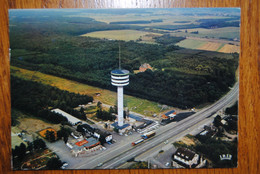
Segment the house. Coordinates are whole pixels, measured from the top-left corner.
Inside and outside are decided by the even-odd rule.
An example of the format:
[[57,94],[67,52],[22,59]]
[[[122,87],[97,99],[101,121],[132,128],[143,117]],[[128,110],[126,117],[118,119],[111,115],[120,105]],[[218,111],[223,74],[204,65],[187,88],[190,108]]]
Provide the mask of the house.
[[96,129],[91,126],[87,124],[82,124],[84,125],[81,125],[83,129],[86,133],[88,133],[93,136],[99,139],[102,138],[104,138],[106,142],[111,142],[112,140],[112,134],[99,130],[101,129]]
[[77,131],[73,131],[72,133],[71,131],[71,136],[75,138],[76,139],[83,138],[82,134],[81,133]]
[[81,125],[83,129],[85,132],[91,134],[89,135],[93,135],[96,129],[91,126],[87,124],[83,124]]
[[81,120],[80,120],[77,118],[65,112],[60,109],[56,108],[58,109],[54,109],[50,111],[56,113],[63,115],[61,116],[63,116],[67,118],[69,123],[74,126],[75,125],[82,123]]
[[67,143],[66,145],[71,149],[71,153],[77,157],[78,156],[81,154],[84,154],[93,152],[102,148],[101,144],[100,146],[100,141],[98,139],[91,137],[90,138],[77,140],[74,139],[68,142]]
[[216,127],[212,124],[209,126],[205,125],[204,128],[204,129],[201,133],[200,131],[200,135],[205,136],[211,136],[211,137],[215,136],[215,135],[217,132],[218,131]]
[[176,115],[176,111],[174,110],[170,110],[172,111],[167,112],[161,116],[162,120],[167,120],[168,119],[173,120]]
[[103,138],[105,139],[105,142],[111,142],[113,137],[111,136],[113,135],[107,132],[101,131],[100,129],[96,129],[93,136],[97,137],[98,139]]
[[147,63],[142,64],[139,68],[139,72],[144,72],[148,69],[152,70],[152,67]]
[[186,168],[193,168],[197,166],[199,164],[200,160],[200,156],[194,152],[188,149],[184,148],[180,147],[182,148],[178,148],[176,152],[173,155],[173,161],[177,162],[180,165]]

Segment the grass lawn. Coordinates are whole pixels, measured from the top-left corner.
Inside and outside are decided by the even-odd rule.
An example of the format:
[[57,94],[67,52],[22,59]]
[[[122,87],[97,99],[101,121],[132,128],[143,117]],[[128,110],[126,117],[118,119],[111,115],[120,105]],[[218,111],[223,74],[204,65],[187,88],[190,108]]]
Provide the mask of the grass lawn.
[[23,141],[17,134],[17,133],[21,133],[21,130],[16,127],[11,127],[11,147],[14,148],[16,147],[14,146],[18,146],[22,143],[24,143],[26,146],[26,142]]
[[[11,67],[11,74],[18,77],[29,80],[40,82],[49,85],[54,86],[62,90],[67,90],[67,91],[76,93],[85,94],[93,97],[95,99],[93,100],[98,100],[105,104],[112,105],[112,106],[116,104],[117,95],[116,92],[114,92],[96,87],[69,80],[51,75],[44,74],[37,71],[32,71],[12,66]],[[145,114],[145,115],[149,116],[153,115],[150,113],[158,113],[162,112],[159,103],[154,102],[139,98],[127,95],[124,95],[124,98],[125,102],[130,111],[136,112],[141,114]],[[96,92],[101,94],[100,96],[96,96]]]

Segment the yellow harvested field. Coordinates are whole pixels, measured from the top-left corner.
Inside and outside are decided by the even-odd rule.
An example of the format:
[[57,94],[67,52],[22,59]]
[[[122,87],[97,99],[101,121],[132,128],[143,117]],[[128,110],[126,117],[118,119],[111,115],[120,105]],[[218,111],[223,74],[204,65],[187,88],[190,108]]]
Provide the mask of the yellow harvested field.
[[[94,37],[104,39],[121,40],[127,41],[134,40],[134,41],[140,38],[141,37],[152,35],[155,36],[161,36],[162,34],[148,32],[133,30],[110,30],[108,31],[101,31],[93,32],[81,35],[82,36]],[[146,38],[147,40],[147,37]]]
[[[177,43],[178,46],[190,49],[196,49],[200,50],[213,51],[227,53],[239,52],[240,48],[240,46],[231,44],[226,41],[224,41],[216,39],[195,38],[194,38],[190,37]],[[238,43],[236,42],[235,42],[233,43]]]
[[214,51],[218,50],[218,49],[221,45],[221,43],[213,42],[207,42],[207,43],[197,48],[197,49],[201,50]]
[[45,129],[49,127],[51,127],[56,130],[59,130],[60,129],[60,125],[58,124],[53,124],[47,123],[41,120],[34,118],[21,118],[23,119],[19,119],[20,124],[18,125],[20,126],[16,126],[21,130],[24,130],[30,133],[32,133]]
[[218,51],[220,52],[227,53],[231,53],[235,52],[239,53],[240,51],[240,46],[233,45],[227,44],[226,44]]

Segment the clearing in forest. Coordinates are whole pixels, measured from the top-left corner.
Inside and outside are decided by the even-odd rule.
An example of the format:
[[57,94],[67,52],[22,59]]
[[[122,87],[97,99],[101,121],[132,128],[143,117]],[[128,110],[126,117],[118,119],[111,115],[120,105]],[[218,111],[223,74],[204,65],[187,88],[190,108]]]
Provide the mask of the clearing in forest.
[[[104,89],[73,81],[51,75],[44,74],[37,71],[33,71],[11,66],[11,74],[17,77],[29,80],[40,82],[44,84],[53,86],[59,88],[59,89],[81,94],[92,96],[96,101],[100,101],[105,104],[111,105],[112,106],[116,105],[117,97],[117,96],[116,92],[111,91]],[[124,99],[126,104],[130,111],[136,112],[142,114],[146,114],[148,110],[151,114],[147,114],[147,116],[151,116],[153,112],[159,114],[157,113],[163,112],[161,105],[158,103],[143,99],[127,95],[124,95]],[[40,130],[47,127],[42,127]],[[98,93],[101,95],[96,95]],[[50,127],[52,126],[47,126]]]
[[47,123],[47,122],[40,120],[37,118],[22,118],[20,119],[19,120],[20,124],[17,126],[20,130],[24,130],[30,133],[38,132],[39,131],[45,129],[49,127],[51,127],[56,130],[59,130],[60,129],[60,125],[58,124]]

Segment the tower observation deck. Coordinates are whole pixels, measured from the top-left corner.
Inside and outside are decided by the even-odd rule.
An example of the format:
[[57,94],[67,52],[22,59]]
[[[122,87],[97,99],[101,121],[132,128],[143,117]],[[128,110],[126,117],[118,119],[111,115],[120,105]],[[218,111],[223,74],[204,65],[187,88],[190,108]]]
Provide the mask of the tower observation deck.
[[113,86],[117,86],[117,98],[118,116],[118,126],[120,127],[124,125],[123,107],[123,86],[125,86],[129,84],[129,71],[127,70],[116,69],[111,71],[111,83]]

